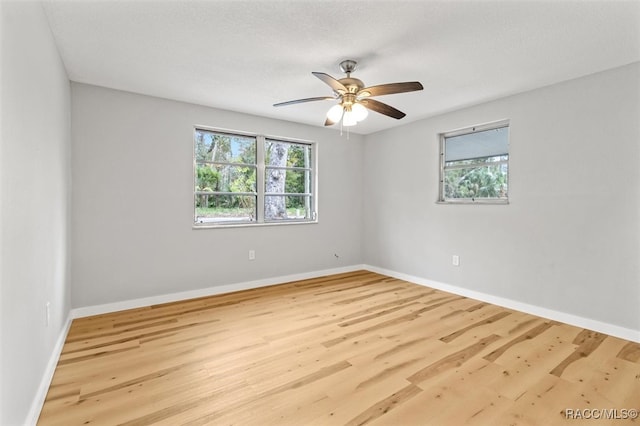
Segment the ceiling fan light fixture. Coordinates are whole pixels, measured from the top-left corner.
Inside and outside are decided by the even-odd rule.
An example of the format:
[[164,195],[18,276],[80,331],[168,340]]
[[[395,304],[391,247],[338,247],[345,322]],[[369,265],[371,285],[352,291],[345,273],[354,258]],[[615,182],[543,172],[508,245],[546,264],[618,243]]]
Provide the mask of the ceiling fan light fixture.
[[343,106],[340,104],[336,104],[329,109],[327,113],[327,118],[331,121],[335,123],[339,122],[341,119],[343,115]]
[[354,117],[357,122],[359,122],[365,119],[368,115],[368,110],[362,105],[358,103],[356,103],[352,105],[351,110]]
[[354,112],[350,110],[345,110],[342,120],[342,125],[345,127],[355,126],[357,123]]

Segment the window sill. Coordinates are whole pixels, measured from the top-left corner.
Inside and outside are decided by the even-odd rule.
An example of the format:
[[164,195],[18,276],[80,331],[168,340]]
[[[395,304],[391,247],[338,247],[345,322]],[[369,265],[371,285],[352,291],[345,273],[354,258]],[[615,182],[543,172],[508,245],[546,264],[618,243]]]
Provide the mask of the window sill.
[[291,220],[292,221],[274,222],[264,222],[260,223],[254,222],[246,222],[217,224],[213,223],[199,224],[192,224],[192,230],[211,229],[239,228],[262,227],[279,226],[300,225],[317,224],[318,220],[305,221],[301,221]]
[[468,199],[461,199],[459,200],[438,200],[435,204],[468,204],[491,205],[508,205],[510,200],[506,199],[474,199],[476,200]]

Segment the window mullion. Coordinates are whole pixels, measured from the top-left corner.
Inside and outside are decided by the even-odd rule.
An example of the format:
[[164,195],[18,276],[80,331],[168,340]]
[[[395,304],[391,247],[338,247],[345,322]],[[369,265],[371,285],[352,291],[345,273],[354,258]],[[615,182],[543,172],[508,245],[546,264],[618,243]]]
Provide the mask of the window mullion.
[[[278,166],[266,166],[267,169],[279,170],[283,170],[302,171],[310,171],[313,170],[309,167],[298,167]],[[305,157],[307,156],[305,152]]]
[[199,165],[207,165],[222,166],[243,167],[256,167],[254,166],[256,165],[252,164],[233,162],[226,162],[214,161],[202,160],[198,160],[196,163]]
[[277,193],[265,193],[266,196],[292,196],[309,197],[313,195],[312,193],[304,193],[284,192],[279,192]]
[[471,163],[465,164],[445,165],[444,170],[470,169],[497,166],[507,164],[508,164],[508,160],[502,160],[498,161],[485,163]]
[[256,219],[258,223],[264,223],[265,199],[265,164],[266,160],[265,149],[265,136],[257,136],[256,157],[256,166],[257,170],[256,175],[256,187],[257,195],[256,206],[257,210],[256,215]]
[[238,196],[256,196],[256,192],[232,192],[210,191],[195,191],[196,196],[197,195],[217,195]]

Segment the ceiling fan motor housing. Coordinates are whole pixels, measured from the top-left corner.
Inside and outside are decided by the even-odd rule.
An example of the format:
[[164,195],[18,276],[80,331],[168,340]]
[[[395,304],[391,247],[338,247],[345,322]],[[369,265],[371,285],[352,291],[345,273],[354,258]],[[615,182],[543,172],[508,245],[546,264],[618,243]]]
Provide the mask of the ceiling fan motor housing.
[[360,80],[355,78],[347,77],[348,78],[343,78],[338,80],[346,89],[347,87],[348,93],[356,94],[360,89],[364,88],[364,83]]

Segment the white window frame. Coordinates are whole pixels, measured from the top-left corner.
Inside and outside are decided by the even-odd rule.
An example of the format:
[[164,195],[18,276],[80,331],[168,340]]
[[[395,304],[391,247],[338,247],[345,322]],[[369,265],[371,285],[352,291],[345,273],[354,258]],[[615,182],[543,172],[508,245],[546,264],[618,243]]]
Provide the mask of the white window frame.
[[[446,140],[453,137],[496,129],[505,128],[509,129],[511,120],[505,119],[497,121],[471,126],[451,131],[440,133],[440,160],[439,183],[439,194],[437,203],[444,204],[509,204],[509,175],[510,171],[509,162],[510,156],[509,152],[506,153],[507,159],[491,165],[507,164],[507,193],[506,198],[483,197],[473,198],[445,198],[445,172],[454,168],[460,168],[460,166],[446,167]],[[486,166],[476,166],[480,168]],[[508,146],[511,143],[509,139]],[[472,166],[467,168],[474,168]]]
[[[318,189],[317,166],[318,162],[317,143],[312,141],[253,133],[206,126],[196,125],[193,129],[193,144],[192,148],[193,164],[193,170],[192,175],[194,180],[193,187],[193,229],[199,229],[258,226],[318,223]],[[254,220],[219,222],[199,222],[196,207],[196,197],[202,193],[196,190],[197,178],[196,135],[198,130],[235,136],[255,138],[256,142],[256,165],[241,164],[245,166],[253,166],[256,170],[256,191],[249,193],[228,193],[235,195],[250,195],[256,197],[256,216]],[[307,188],[310,192],[301,193],[267,194],[265,188],[265,172],[267,168],[274,168],[266,164],[265,144],[266,140],[294,144],[305,145],[311,147],[311,157],[309,167],[281,167],[286,170],[304,170],[309,172],[310,177]],[[279,219],[265,219],[264,215],[265,201],[265,195],[280,195],[307,196],[309,216],[305,218]],[[211,162],[218,164],[225,164],[218,162]],[[236,166],[240,164],[230,164]]]

